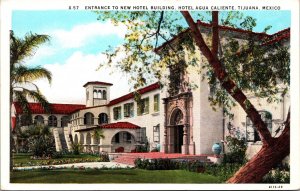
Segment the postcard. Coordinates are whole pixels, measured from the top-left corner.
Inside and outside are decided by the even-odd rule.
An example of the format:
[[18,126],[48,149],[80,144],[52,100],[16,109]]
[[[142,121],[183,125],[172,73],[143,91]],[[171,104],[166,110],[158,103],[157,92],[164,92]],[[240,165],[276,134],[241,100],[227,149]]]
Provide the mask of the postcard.
[[215,189],[245,190],[250,189],[277,190],[299,189],[299,128],[299,23],[299,2],[295,0],[289,2],[281,1],[190,1],[150,1],[140,2],[131,0],[121,1],[72,1],[2,0],[1,8],[1,189],[6,190],[137,190],[192,190]]

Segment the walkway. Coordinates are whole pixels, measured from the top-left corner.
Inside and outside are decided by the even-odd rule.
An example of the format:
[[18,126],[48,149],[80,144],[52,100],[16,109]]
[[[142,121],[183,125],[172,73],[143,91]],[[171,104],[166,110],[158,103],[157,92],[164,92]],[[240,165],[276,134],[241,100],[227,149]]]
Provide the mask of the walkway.
[[145,159],[157,159],[161,158],[178,159],[196,160],[200,160],[204,162],[212,162],[206,157],[214,157],[214,155],[185,155],[177,153],[167,153],[155,152],[152,152],[148,153],[111,153],[110,155],[114,156],[114,158],[112,161],[116,162],[121,164],[134,165],[134,161],[138,158]]

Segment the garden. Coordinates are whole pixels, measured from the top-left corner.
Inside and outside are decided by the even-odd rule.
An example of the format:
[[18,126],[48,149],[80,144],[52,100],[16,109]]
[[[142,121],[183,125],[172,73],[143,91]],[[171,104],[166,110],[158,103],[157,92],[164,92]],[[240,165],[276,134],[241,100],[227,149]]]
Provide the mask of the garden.
[[[94,162],[109,162],[108,154],[85,154],[78,152],[53,152],[50,158],[45,158],[37,156],[33,157],[33,153],[24,153],[14,154],[13,159],[13,163],[15,167],[30,166],[46,166],[39,169],[33,169],[13,170],[11,173],[11,182],[14,183],[196,183],[224,183],[242,166],[247,162],[245,152],[247,147],[244,140],[231,137],[226,138],[229,153],[223,154],[223,160],[221,164],[217,164],[209,163],[198,160],[176,159],[135,159],[135,168],[127,167],[127,168],[91,167],[58,167],[53,165],[73,163]],[[261,183],[289,183],[289,165],[281,165],[276,167],[264,177]]]

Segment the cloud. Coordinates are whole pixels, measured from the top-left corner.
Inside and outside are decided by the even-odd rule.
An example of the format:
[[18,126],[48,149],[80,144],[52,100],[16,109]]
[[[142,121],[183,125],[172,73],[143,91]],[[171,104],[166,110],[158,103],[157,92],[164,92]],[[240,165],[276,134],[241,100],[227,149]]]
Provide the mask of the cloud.
[[74,26],[71,30],[64,30],[60,29],[52,31],[50,35],[56,38],[57,39],[61,47],[66,48],[78,48],[83,46],[90,41],[97,37],[101,37],[109,35],[115,35],[123,39],[127,29],[124,25],[115,26],[110,22],[109,21],[104,23],[99,22],[95,22],[81,25]]
[[46,80],[42,80],[35,83],[40,87],[42,92],[50,102],[55,103],[74,103],[85,104],[85,89],[83,86],[86,82],[91,81],[102,81],[111,83],[115,84],[111,88],[111,99],[121,96],[129,92],[128,78],[121,73],[117,71],[107,68],[97,71],[96,70],[98,67],[100,62],[106,59],[105,55],[101,54],[102,53],[96,55],[92,54],[86,54],[86,55],[79,51],[75,52],[63,63],[48,64],[43,66],[52,72],[52,78],[53,78],[51,86],[49,84]]

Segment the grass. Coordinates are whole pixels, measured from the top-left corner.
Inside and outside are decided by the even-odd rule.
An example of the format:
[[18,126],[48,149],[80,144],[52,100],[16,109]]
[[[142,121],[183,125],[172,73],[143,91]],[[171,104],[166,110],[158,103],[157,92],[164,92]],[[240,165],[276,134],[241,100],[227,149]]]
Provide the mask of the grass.
[[[32,154],[25,153],[23,154],[13,154],[13,162],[14,166],[27,166],[44,165],[47,163],[52,164],[57,163],[63,160],[63,161],[69,161],[73,163],[80,162],[84,162],[84,160],[88,160],[88,162],[94,161],[98,161],[96,160],[99,159],[99,156],[89,155],[90,154],[71,155],[63,155],[63,157],[55,159],[45,159],[38,160],[30,159],[31,155]],[[68,162],[64,162],[66,163]]]
[[86,170],[60,169],[55,170],[42,170],[20,171],[15,171],[11,172],[11,183],[219,183],[221,182],[218,177],[216,177],[209,175],[191,172],[183,170],[157,170],[153,171],[137,169],[123,169],[101,170],[88,169]]

